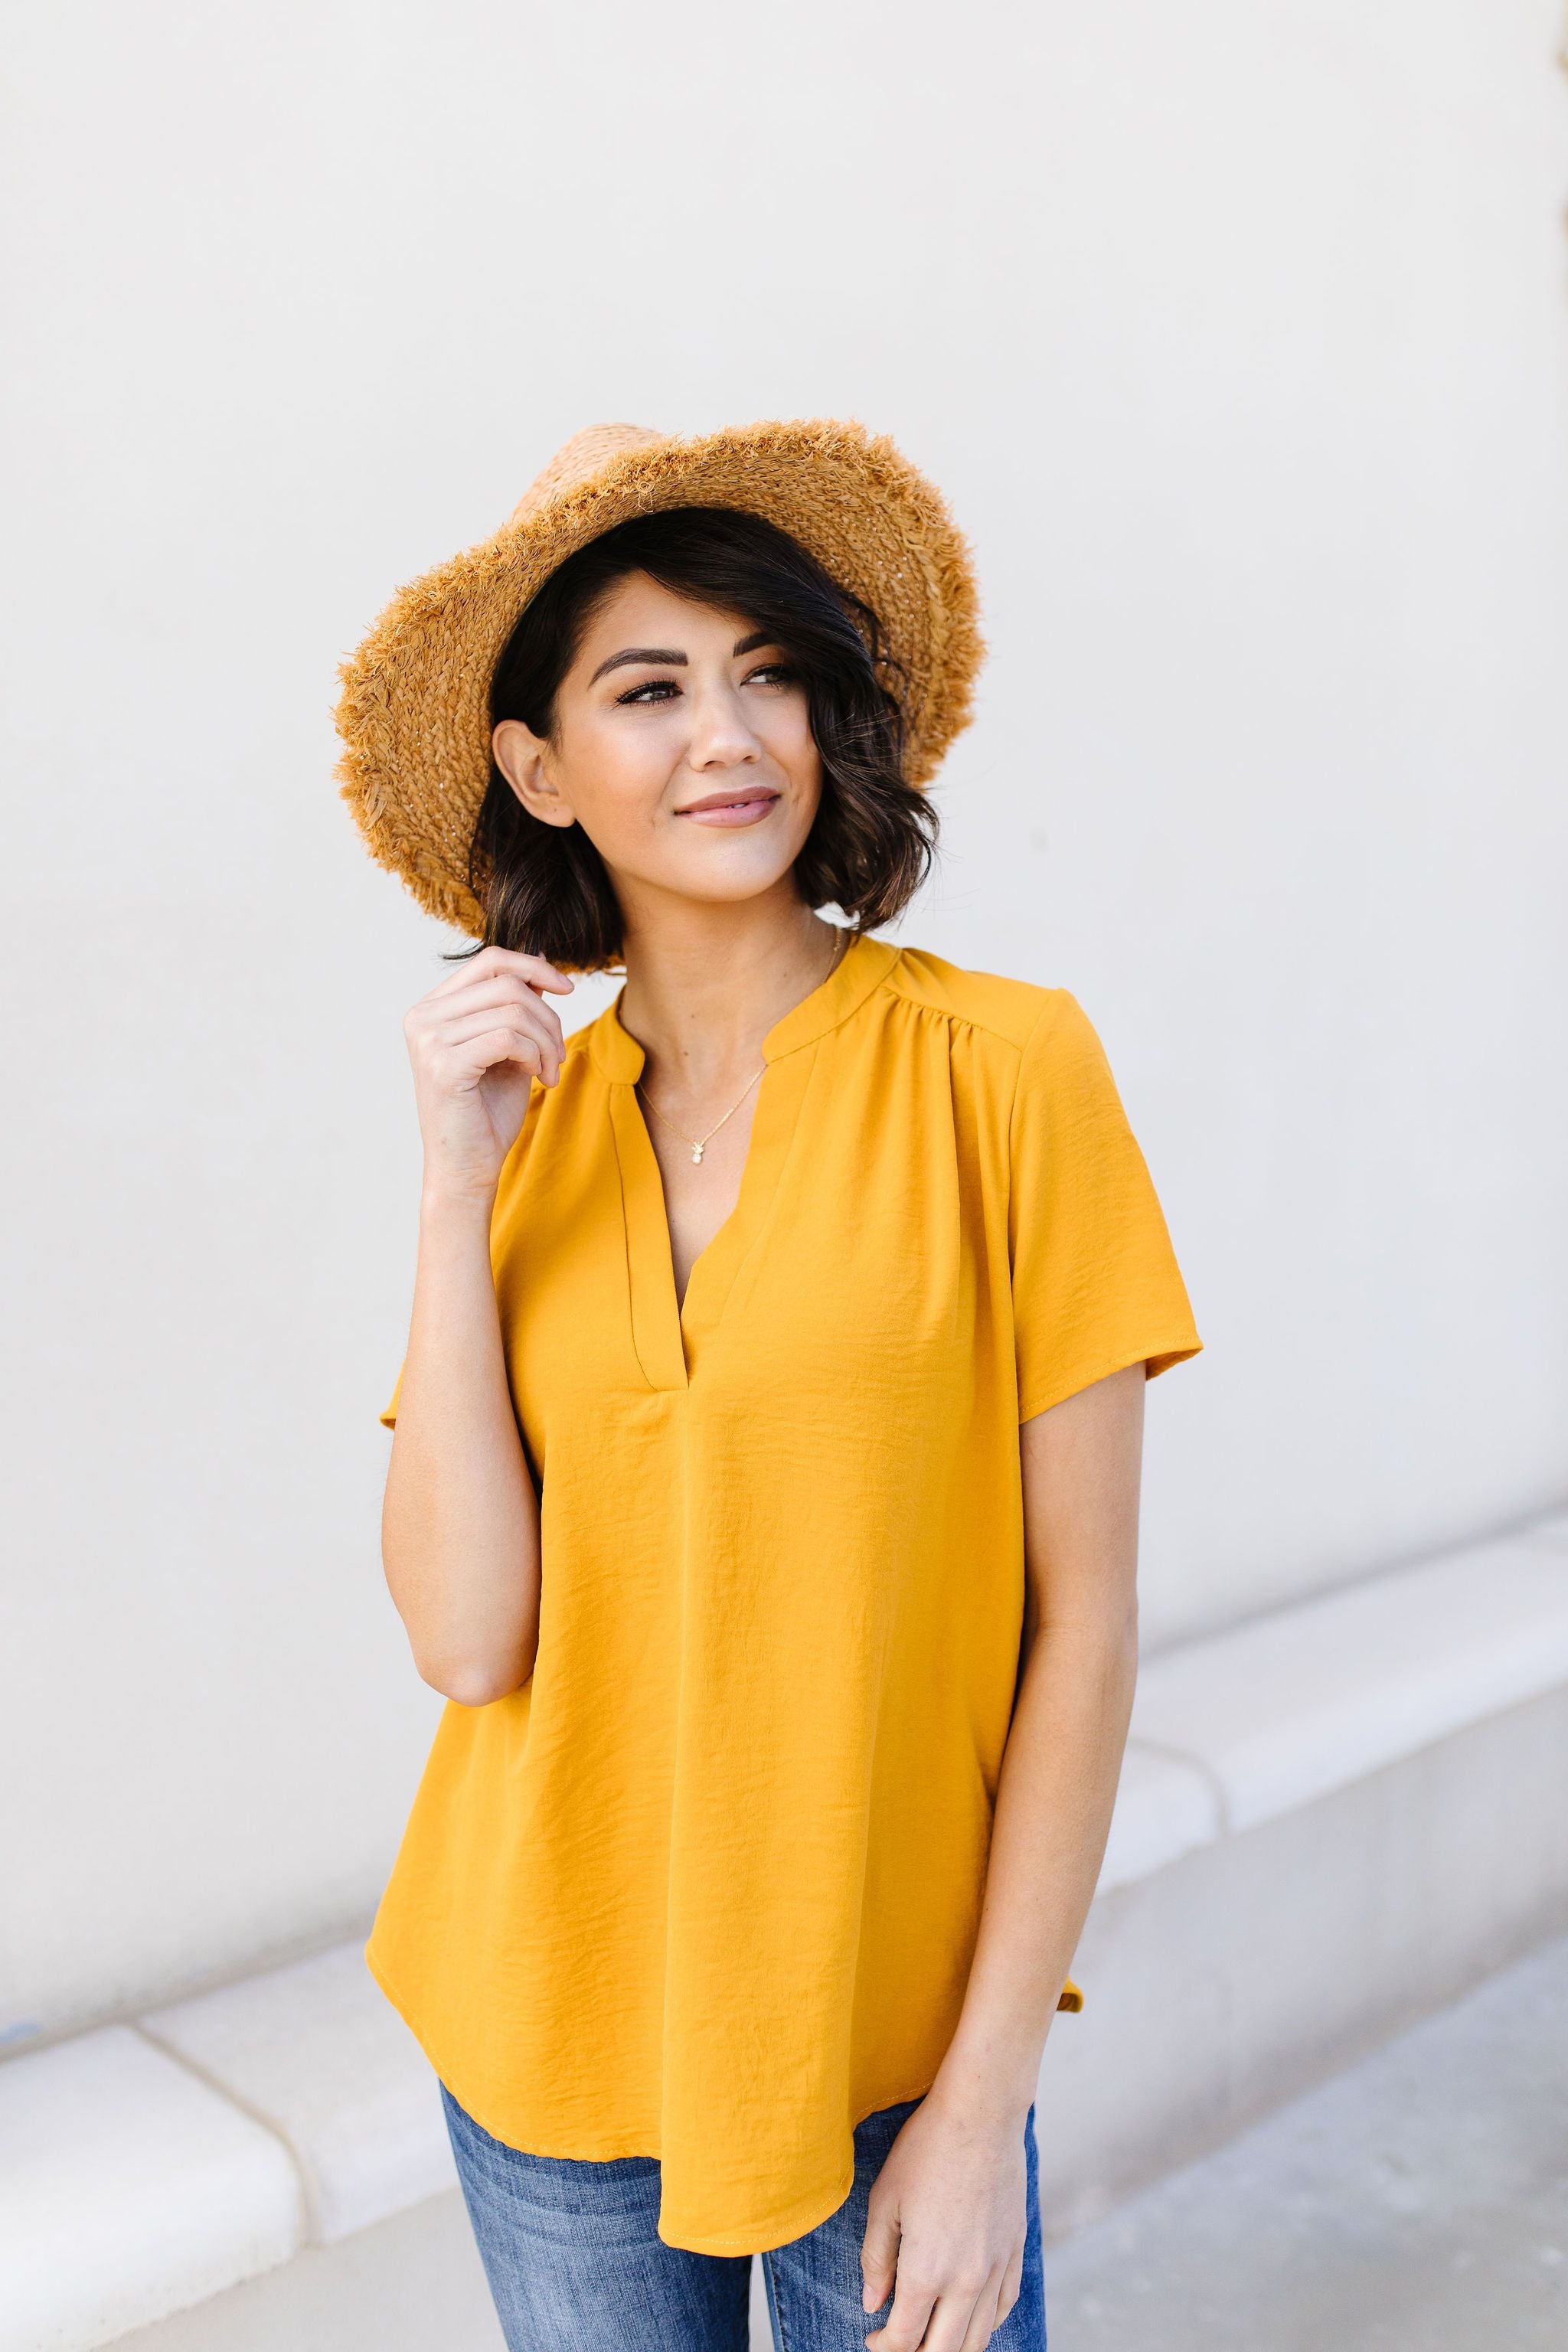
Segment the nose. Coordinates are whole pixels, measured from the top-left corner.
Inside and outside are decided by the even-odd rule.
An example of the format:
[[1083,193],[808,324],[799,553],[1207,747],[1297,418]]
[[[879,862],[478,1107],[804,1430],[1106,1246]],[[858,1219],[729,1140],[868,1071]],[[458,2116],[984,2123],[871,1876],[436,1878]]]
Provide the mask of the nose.
[[724,770],[759,761],[763,747],[750,726],[739,692],[726,681],[712,683],[707,689],[689,698],[693,723],[688,754],[689,764],[696,771]]

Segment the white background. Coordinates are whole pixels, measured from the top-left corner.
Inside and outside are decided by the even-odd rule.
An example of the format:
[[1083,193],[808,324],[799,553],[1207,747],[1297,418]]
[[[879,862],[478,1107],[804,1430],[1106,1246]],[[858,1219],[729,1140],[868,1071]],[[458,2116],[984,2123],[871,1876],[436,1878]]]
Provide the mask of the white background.
[[11,12],[2,90],[9,233],[5,892],[8,1290],[5,1638],[0,1660],[0,2034],[56,2027],[352,1926],[384,1877],[432,1722],[376,1567],[381,1406],[401,1357],[418,1170],[398,1022],[448,942],[367,859],[331,787],[333,671],[395,584],[492,528],[562,439],[601,418],[695,430],[765,415],[854,415],[891,434],[945,488],[977,551],[992,650],[980,717],[942,780],[945,863],[904,934],[959,960],[1073,987],[1101,1030],[1165,1202],[1208,1351],[1152,1391],[1145,1622],[1156,1645],[1517,1517],[1565,1492],[1564,655],[1568,636],[1567,146],[1551,0],[1110,0],[1097,5],[553,6],[481,0],[63,5]]

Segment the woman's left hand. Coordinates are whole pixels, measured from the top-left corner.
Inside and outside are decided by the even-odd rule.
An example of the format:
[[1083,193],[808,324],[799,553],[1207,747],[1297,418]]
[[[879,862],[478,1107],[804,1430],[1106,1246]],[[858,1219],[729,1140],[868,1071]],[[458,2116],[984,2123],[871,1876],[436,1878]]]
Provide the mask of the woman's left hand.
[[952,2101],[937,2087],[922,2101],[900,2129],[871,2192],[862,2256],[865,2309],[878,2311],[897,2286],[887,2325],[866,2336],[871,2352],[980,2352],[1014,2307],[1019,2293],[1026,2236],[1025,2118],[982,2114]]

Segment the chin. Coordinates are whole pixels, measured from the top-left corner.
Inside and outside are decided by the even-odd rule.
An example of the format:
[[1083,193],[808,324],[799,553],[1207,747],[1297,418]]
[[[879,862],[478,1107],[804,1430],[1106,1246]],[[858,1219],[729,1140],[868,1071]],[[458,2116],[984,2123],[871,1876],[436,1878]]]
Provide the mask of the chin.
[[763,897],[775,890],[794,868],[794,854],[784,859],[773,855],[765,858],[729,856],[681,862],[681,871],[662,878],[665,887],[681,896],[703,902],[732,904]]

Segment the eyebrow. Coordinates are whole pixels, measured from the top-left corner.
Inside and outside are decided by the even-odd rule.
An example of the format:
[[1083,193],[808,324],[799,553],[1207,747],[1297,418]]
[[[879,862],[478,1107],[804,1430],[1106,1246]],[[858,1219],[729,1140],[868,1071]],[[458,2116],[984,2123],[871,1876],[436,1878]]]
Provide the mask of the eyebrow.
[[[688,656],[679,650],[665,648],[632,647],[616,652],[601,663],[589,680],[590,686],[610,672],[626,666],[688,667]],[[752,633],[736,643],[732,649],[733,659],[777,641],[768,631],[761,630]]]

